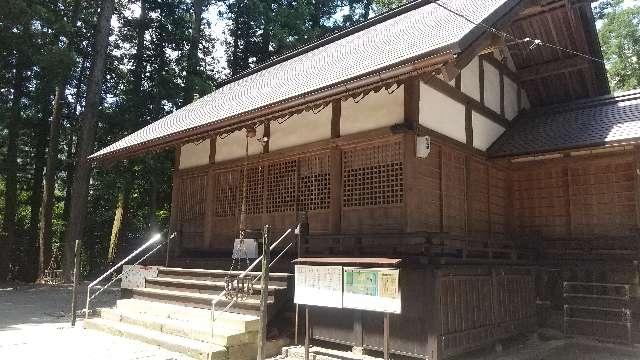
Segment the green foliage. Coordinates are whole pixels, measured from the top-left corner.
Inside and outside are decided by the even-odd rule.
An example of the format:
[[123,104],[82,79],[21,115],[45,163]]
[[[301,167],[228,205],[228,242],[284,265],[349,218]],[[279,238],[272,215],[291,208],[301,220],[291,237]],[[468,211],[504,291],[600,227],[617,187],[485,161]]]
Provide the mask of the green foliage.
[[603,55],[606,62],[610,83],[613,90],[618,91],[630,90],[640,87],[640,4],[624,8],[622,0],[608,0],[599,4],[595,11],[596,15],[602,22],[599,32],[599,36],[603,51]]

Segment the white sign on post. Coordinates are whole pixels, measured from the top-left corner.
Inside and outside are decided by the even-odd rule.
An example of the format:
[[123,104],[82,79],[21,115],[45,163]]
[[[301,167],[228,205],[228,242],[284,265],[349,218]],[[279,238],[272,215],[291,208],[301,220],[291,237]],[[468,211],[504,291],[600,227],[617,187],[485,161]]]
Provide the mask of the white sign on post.
[[329,307],[336,308],[342,308],[342,282],[343,270],[341,266],[321,266],[295,265],[295,289],[294,302],[298,304]]

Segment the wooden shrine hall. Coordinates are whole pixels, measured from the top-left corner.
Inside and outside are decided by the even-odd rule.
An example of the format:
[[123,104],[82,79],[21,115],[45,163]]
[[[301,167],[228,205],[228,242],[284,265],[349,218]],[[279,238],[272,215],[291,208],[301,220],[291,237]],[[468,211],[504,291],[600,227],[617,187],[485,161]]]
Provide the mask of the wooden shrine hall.
[[[401,258],[402,314],[391,317],[390,351],[404,357],[443,359],[540,325],[605,338],[571,321],[587,318],[606,322],[608,335],[633,342],[636,318],[617,320],[597,314],[572,313],[571,306],[618,309],[617,305],[567,304],[566,296],[624,291],[633,308],[638,279],[640,213],[639,152],[636,142],[640,137],[640,92],[611,95],[603,63],[586,58],[602,58],[590,1],[529,0],[419,0],[299,49],[224,82],[210,94],[98,152],[90,158],[97,162],[109,162],[166,148],[175,148],[171,227],[177,234],[169,264],[197,267],[227,264],[240,230],[259,229],[268,224],[275,237],[307,218],[309,232],[298,252],[290,252],[285,265],[297,258]],[[379,352],[382,348],[381,314],[319,307],[311,310],[311,340]]]

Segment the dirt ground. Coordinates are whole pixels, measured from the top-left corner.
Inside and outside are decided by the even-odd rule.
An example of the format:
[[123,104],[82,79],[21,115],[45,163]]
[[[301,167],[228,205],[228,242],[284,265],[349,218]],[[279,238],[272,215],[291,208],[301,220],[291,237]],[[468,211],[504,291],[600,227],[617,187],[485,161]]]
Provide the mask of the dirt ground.
[[[137,360],[141,359],[166,360],[187,360],[184,356],[163,350],[157,347],[129,340],[94,331],[83,329],[81,317],[75,328],[70,326],[71,286],[63,286],[13,285],[0,285],[0,360],[25,360],[40,359],[63,360],[111,360]],[[112,306],[119,295],[118,291],[106,290],[97,298],[96,307]],[[86,283],[79,295],[79,308],[83,308],[86,294]]]

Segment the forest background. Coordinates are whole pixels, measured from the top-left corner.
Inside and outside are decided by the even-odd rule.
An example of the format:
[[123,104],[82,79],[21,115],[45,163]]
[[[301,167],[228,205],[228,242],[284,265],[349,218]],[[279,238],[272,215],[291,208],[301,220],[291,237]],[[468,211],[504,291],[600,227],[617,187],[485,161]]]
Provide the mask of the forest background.
[[[0,283],[7,280],[31,282],[41,278],[45,270],[64,268],[67,276],[72,268],[74,239],[82,239],[82,267],[84,276],[93,276],[141,244],[147,235],[167,228],[170,210],[173,151],[155,153],[95,168],[85,160],[87,155],[157,120],[213,90],[220,81],[237,75],[282,54],[402,5],[404,0],[0,0]],[[602,0],[593,4],[612,90],[619,91],[640,88],[640,3],[630,0]]]

